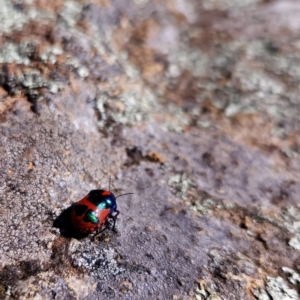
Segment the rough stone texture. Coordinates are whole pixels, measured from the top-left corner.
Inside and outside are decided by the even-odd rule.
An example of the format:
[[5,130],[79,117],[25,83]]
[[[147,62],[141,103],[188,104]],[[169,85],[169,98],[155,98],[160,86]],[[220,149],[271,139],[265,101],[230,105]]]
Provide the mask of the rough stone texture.
[[[16,1],[0,0],[0,75],[0,299],[188,299],[207,300],[232,299],[285,300],[300,299],[300,208],[299,204],[300,184],[300,118],[300,24],[299,20],[300,4],[296,1],[264,0],[182,0],[46,1],[38,0]],[[62,236],[53,223],[63,210],[95,188],[108,188],[111,176],[111,189],[116,195],[128,192],[135,194],[117,199],[121,213],[117,223],[117,232],[106,231],[93,243],[89,237],[79,240]]]

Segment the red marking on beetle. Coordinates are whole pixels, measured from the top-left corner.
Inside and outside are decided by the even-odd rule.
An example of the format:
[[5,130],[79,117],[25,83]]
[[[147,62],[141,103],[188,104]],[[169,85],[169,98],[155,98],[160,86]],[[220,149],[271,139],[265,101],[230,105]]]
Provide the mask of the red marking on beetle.
[[109,195],[111,195],[111,192],[106,190],[102,192],[102,196]]

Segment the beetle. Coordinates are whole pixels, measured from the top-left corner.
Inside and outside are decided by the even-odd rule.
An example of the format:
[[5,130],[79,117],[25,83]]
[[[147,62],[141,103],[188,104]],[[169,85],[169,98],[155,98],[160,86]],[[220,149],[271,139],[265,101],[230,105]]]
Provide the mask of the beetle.
[[133,193],[123,194],[116,197],[113,193],[107,190],[97,189],[95,190],[91,190],[86,196],[76,203],[72,205],[70,214],[71,218],[72,225],[76,232],[80,234],[85,235],[95,232],[94,237],[93,235],[92,240],[101,232],[106,229],[110,229],[111,225],[109,219],[113,220],[112,230],[114,230],[117,218],[120,212],[117,209],[117,204],[116,199],[121,196],[127,195]]

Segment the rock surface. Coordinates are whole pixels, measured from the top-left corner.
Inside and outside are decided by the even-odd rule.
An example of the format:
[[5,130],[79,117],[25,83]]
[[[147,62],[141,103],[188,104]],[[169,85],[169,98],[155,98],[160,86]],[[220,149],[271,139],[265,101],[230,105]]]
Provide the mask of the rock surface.
[[[36,0],[18,1],[0,0],[0,75],[0,212],[0,299],[192,299],[203,300],[232,299],[299,299],[300,285],[300,169],[299,100],[300,77],[300,4],[296,1],[264,0],[178,0],[50,1]],[[117,232],[106,231],[93,243],[89,237],[79,240],[62,236],[53,223],[63,210],[95,188],[108,188],[110,176],[112,180],[111,189],[116,195],[131,192],[135,194],[118,199],[118,207],[121,213],[117,223]]]

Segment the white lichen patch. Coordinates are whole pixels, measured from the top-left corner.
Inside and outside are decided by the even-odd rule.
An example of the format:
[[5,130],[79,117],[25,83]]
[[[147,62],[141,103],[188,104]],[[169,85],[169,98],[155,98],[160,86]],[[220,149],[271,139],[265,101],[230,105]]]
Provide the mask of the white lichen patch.
[[80,77],[84,78],[88,76],[89,75],[89,71],[88,68],[87,68],[83,66],[79,66],[81,67],[77,68],[77,72]]
[[277,277],[275,278],[271,277],[267,277],[267,281],[265,289],[263,288],[252,290],[253,295],[254,295],[257,300],[295,300],[299,299],[299,295],[298,295],[297,291],[289,287],[282,277]]
[[26,56],[22,55],[22,53],[20,53],[20,46],[14,43],[10,43],[8,42],[3,45],[0,50],[0,63],[15,63],[20,64],[29,65],[30,61],[30,59]]
[[100,246],[94,243],[91,243],[88,239],[83,242],[80,242],[73,240],[70,245],[69,250],[73,265],[78,268],[82,268],[89,271],[89,274],[96,277],[100,279],[107,279],[111,277],[114,277],[124,272],[125,270],[124,268],[118,265],[117,258],[117,253],[112,248]]
[[288,278],[291,283],[295,285],[300,284],[300,277],[299,273],[295,272],[293,269],[286,267],[282,267],[282,270],[287,274],[288,274],[289,277]]
[[268,283],[267,281],[266,289],[269,294],[272,298],[274,300],[295,300],[299,299],[299,296],[296,290],[289,288],[287,284],[284,280],[283,278],[279,277],[274,278],[272,277],[267,277]]
[[288,243],[290,246],[297,250],[300,250],[300,237],[298,236],[294,236],[296,237],[291,238]]
[[204,280],[200,280],[199,283],[199,284],[195,291],[195,296],[196,300],[222,300],[222,298],[210,287],[209,286]]
[[261,288],[259,289],[252,290],[252,294],[254,295],[257,300],[271,300],[268,294],[264,289]]
[[249,5],[261,2],[261,0],[204,0],[202,3],[202,7],[206,10],[225,10],[232,9]]
[[300,213],[298,208],[292,206],[282,210],[278,216],[278,218],[277,222],[280,224],[290,232],[292,232],[296,237],[300,230]]
[[175,174],[169,178],[168,185],[173,189],[176,196],[181,199],[186,200],[188,199],[188,191],[191,189],[195,188],[196,186],[193,180],[186,175],[188,174]]
[[79,2],[75,1],[65,1],[64,6],[60,13],[61,18],[63,19],[67,26],[73,27],[75,26],[77,21],[78,21],[79,15],[82,10],[82,6]]
[[[43,96],[37,92],[39,89],[44,88],[48,89],[52,93],[54,94],[58,92],[63,89],[63,84],[47,79],[41,74],[40,70],[31,68],[25,71],[14,74],[12,74],[6,84],[13,91],[15,95],[17,94],[21,94],[21,91],[25,89],[27,93],[32,95],[35,94],[37,95],[37,99],[43,98]],[[16,62],[22,64],[22,61]],[[0,57],[1,60],[1,54]]]
[[28,88],[33,89],[45,87],[48,87],[48,84],[46,80],[42,77],[41,73],[37,70],[30,70],[32,71],[23,73],[21,78],[20,78],[22,82],[22,85]]
[[110,96],[110,94],[118,84],[113,82],[111,84],[111,90],[99,89],[98,95],[96,101],[97,108],[100,113],[100,117],[98,123],[99,127],[108,129],[106,125],[109,118],[113,119],[117,123],[125,125],[131,125],[145,121],[157,121],[158,118],[163,128],[172,131],[182,131],[182,128],[188,124],[189,120],[180,107],[171,104],[164,107],[160,102],[156,93],[152,90],[144,86],[142,80],[129,80],[126,89],[116,96]]
[[42,52],[40,55],[41,60],[46,63],[55,64],[57,61],[57,56],[62,55],[63,53],[63,49],[57,46],[52,46],[54,47],[50,47]]
[[213,211],[217,206],[216,202],[212,199],[210,198],[206,198],[208,199],[197,199],[192,207],[190,208],[194,211],[199,212],[202,214],[208,214],[208,215],[212,213]]
[[0,28],[0,32],[4,33],[8,33],[15,30],[22,30],[24,25],[25,24],[32,20],[43,19],[44,21],[48,19],[53,19],[54,17],[52,14],[41,10],[37,10],[35,7],[31,7],[31,3],[26,3],[24,0],[24,4],[30,4],[26,12],[19,9],[15,7],[13,1],[5,0],[0,0],[0,22],[1,26]]
[[192,49],[183,47],[183,49],[177,51],[173,51],[168,55],[169,62],[169,66],[166,72],[166,76],[170,78],[177,78],[182,72],[186,70],[190,71],[192,75],[196,77],[201,76],[205,76],[210,65],[210,61],[205,53],[198,49]]
[[21,30],[24,24],[25,23],[29,21],[29,18],[27,14],[23,14],[23,13],[15,9],[14,8],[12,1],[6,0],[1,0],[0,3],[0,8],[1,6],[0,13],[0,19],[1,27],[0,31],[7,33],[13,30]]
[[244,91],[260,91],[266,95],[271,94],[282,94],[285,92],[285,88],[282,82],[271,77],[267,74],[255,68],[248,64],[245,65],[245,62],[241,62],[236,66],[235,73],[235,77],[238,82],[239,80],[240,88]]

